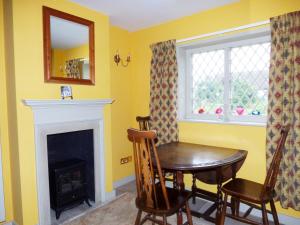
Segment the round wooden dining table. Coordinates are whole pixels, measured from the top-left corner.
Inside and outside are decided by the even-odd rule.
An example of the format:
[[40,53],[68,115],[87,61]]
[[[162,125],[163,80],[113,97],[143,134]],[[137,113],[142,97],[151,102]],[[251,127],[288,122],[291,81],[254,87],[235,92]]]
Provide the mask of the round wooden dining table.
[[[209,184],[217,184],[217,190],[215,204],[217,210],[215,223],[218,225],[222,207],[222,194],[221,189],[222,183],[232,178],[234,179],[238,171],[241,167],[247,156],[247,151],[213,146],[209,146],[180,142],[174,142],[168,144],[160,145],[157,149],[158,155],[162,171],[175,173],[174,180],[175,189],[176,187],[180,190],[185,190],[184,179],[184,174],[192,174],[194,178]],[[182,214],[181,211],[178,215],[178,225],[182,225]],[[204,193],[208,193],[206,190]]]

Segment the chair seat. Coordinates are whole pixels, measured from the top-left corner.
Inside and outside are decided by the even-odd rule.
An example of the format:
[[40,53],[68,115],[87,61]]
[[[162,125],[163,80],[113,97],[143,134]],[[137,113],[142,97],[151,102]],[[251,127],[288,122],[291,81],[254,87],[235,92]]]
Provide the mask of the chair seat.
[[[136,207],[146,212],[151,213],[158,215],[164,215],[164,214],[168,216],[173,214],[178,211],[178,210],[184,206],[190,197],[191,193],[187,191],[180,191],[176,189],[166,187],[168,197],[171,201],[170,202],[170,207],[168,210],[165,203],[162,191],[158,191],[157,196],[157,207],[152,207],[148,205],[147,206],[146,198],[136,198]],[[161,188],[157,188],[156,190],[161,190]]]
[[263,191],[263,185],[252,181],[239,178],[235,178],[237,179],[232,180],[224,185],[222,188],[222,191],[234,197],[241,198],[247,201],[249,201],[257,203],[263,203],[269,202],[272,197],[272,193],[268,192],[262,196],[260,195]]

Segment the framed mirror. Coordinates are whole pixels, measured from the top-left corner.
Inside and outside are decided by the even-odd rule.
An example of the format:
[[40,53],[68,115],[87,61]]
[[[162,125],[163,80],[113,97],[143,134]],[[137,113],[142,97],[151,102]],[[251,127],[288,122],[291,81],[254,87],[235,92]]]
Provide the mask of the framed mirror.
[[50,8],[43,6],[43,19],[44,41],[44,70],[45,82],[76,84],[94,85],[95,81],[94,54],[94,22],[66,13]]

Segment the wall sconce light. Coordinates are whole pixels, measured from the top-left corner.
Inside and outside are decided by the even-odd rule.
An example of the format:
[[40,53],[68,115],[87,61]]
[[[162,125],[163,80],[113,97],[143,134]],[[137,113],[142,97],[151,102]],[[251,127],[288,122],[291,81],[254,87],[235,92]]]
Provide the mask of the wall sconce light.
[[126,59],[126,63],[125,65],[119,54],[119,53],[118,49],[116,53],[114,56],[114,61],[117,65],[117,67],[120,62],[123,67],[127,67],[130,61],[131,61],[131,57],[129,53]]

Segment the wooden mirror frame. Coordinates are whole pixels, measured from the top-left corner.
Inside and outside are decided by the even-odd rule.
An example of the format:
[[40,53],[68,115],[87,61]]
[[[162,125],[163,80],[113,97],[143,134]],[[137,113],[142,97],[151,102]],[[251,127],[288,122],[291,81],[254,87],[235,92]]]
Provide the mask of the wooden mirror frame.
[[[45,82],[60,83],[74,84],[91,85],[95,85],[95,68],[94,45],[94,22],[60,11],[44,6],[43,7],[43,25],[44,47],[44,78]],[[89,30],[89,58],[90,76],[90,80],[84,79],[69,78],[61,77],[57,77],[51,76],[51,70],[52,58],[51,45],[50,22],[50,16],[54,16],[60,18],[87,26],[88,26]]]

